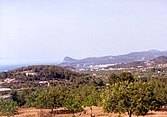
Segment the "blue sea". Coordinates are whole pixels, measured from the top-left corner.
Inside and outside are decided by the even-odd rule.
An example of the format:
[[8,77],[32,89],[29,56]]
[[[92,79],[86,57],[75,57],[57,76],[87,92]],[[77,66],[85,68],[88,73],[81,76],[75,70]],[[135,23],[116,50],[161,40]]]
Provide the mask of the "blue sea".
[[56,63],[48,63],[34,64],[24,64],[10,65],[0,65],[0,72],[6,71],[14,69],[28,66],[35,65],[55,65],[60,64],[58,62]]
[[0,72],[5,71],[6,71],[18,68],[23,67],[28,65],[1,65],[0,68]]

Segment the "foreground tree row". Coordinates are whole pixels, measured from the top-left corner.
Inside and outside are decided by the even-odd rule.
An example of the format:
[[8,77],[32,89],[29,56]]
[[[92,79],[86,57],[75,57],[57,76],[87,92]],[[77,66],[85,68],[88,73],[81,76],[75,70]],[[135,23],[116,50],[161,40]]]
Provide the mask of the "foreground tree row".
[[[46,108],[51,109],[51,113],[57,108],[62,107],[74,113],[83,110],[87,105],[92,111],[91,116],[93,116],[93,111],[91,106],[103,106],[105,112],[110,112],[123,113],[127,112],[130,117],[134,114],[135,115],[146,115],[149,110],[159,110],[162,106],[167,104],[167,79],[152,79],[146,82],[138,78],[135,78],[132,74],[127,72],[124,72],[120,74],[111,74],[108,78],[108,84],[105,86],[99,86],[91,84],[83,84],[78,86],[70,87],[64,87],[66,86],[58,87],[51,87],[34,89],[30,89],[21,91],[13,92],[12,97],[14,101],[8,101],[0,103],[0,107],[4,104],[11,105],[3,108],[12,108],[10,114],[17,110],[16,105],[20,107],[25,107]],[[0,113],[1,115],[4,114],[3,110],[4,109],[0,108]],[[11,110],[7,109],[5,110]]]
[[165,79],[151,79],[150,81],[144,82],[140,79],[138,78],[134,78],[134,77],[131,73],[125,72],[124,72],[120,74],[111,74],[109,77],[109,83],[110,85],[108,86],[103,94],[104,95],[103,104],[104,109],[106,112],[110,112],[123,113],[127,112],[129,116],[130,117],[131,117],[132,114],[137,115],[146,115],[149,110],[159,110],[163,105],[167,104],[167,80]]

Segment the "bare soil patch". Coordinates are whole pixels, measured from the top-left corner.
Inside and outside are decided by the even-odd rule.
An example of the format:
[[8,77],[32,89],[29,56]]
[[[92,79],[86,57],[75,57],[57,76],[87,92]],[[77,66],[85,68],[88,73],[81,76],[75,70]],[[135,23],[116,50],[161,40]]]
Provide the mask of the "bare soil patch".
[[[54,114],[50,114],[50,109],[43,109],[27,108],[20,108],[17,115],[14,115],[14,117],[70,117],[72,116],[72,112],[65,110],[62,108],[61,108],[54,110]],[[96,117],[119,117],[119,114],[115,113],[104,113],[102,107],[93,107],[93,113],[95,116]],[[144,117],[167,117],[167,111],[151,111]],[[90,117],[90,114],[91,112],[89,107],[87,107],[84,109],[86,110],[81,112],[75,113],[76,117]],[[129,116],[125,113],[126,114],[121,114],[121,117],[127,117]],[[131,116],[133,117],[137,117],[138,116]],[[144,116],[140,116],[138,117],[143,117]],[[0,117],[4,117],[6,116],[2,116]]]

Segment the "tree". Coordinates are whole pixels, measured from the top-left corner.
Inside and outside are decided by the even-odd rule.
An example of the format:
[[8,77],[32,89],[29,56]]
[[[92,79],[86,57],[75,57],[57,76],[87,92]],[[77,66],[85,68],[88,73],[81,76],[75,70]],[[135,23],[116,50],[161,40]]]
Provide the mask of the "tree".
[[166,105],[167,103],[167,79],[161,78],[157,78],[159,79],[155,79],[151,81],[152,84],[154,88],[154,92],[156,96],[156,98],[159,102],[159,105],[162,106]]
[[121,73],[120,73],[119,77],[121,82],[126,81],[128,81],[130,84],[130,82],[134,82],[134,75],[133,77],[132,73],[128,72],[123,72]]
[[92,106],[97,106],[99,102],[100,98],[100,94],[97,87],[92,85],[81,85],[78,87],[74,87],[69,89],[69,91],[66,95],[64,106],[66,108],[71,111],[75,112],[83,110],[82,106],[84,107],[88,106],[90,108],[91,112],[91,116],[93,115],[92,112]]
[[82,111],[83,110],[81,102],[79,98],[77,98],[74,96],[69,95],[69,96],[65,98],[63,107],[64,107],[69,110],[72,111],[73,111],[73,116],[75,112]]
[[62,107],[63,101],[63,97],[64,99],[62,92],[63,94],[63,89],[62,89],[58,87],[50,87],[46,88],[42,88],[36,89],[35,90],[30,92],[25,96],[25,100],[26,102],[25,106],[30,107],[42,108],[46,108],[51,109],[51,113],[53,113],[53,110],[58,107]]
[[133,75],[129,72],[123,72],[119,74],[117,74],[113,73],[109,75],[108,80],[108,81],[110,85],[121,82],[128,81],[130,84],[130,82],[134,82],[135,80]]
[[14,101],[18,104],[17,105],[21,107],[22,106],[26,103],[25,98],[25,92],[27,91],[22,92],[24,91],[21,92],[15,91],[11,93],[12,99]]
[[[53,109],[59,107],[63,106],[62,105],[62,104],[61,100],[62,102],[61,97],[61,90],[58,88],[52,87],[50,88],[46,90],[44,90],[46,91],[42,93],[44,94],[40,96],[39,99],[43,100],[44,101],[46,102],[42,104],[46,104],[44,105],[48,108],[51,108],[51,112],[53,112]],[[36,99],[38,100],[38,98]]]
[[37,100],[36,100],[39,95],[41,94],[42,90],[40,89],[36,89],[34,90],[23,90],[23,92],[22,92],[24,95],[24,99],[26,103],[25,102],[25,107],[37,107],[38,105]]
[[[129,117],[131,117],[132,114],[139,115],[145,115],[149,110],[153,110],[156,105],[157,107],[157,103],[158,103],[154,94],[152,85],[148,82],[149,83],[143,83],[139,81],[137,82],[129,83],[128,81],[124,81],[126,82],[117,83],[114,85],[113,85],[106,90],[104,94],[103,107],[106,112],[114,112],[123,113],[128,112]],[[158,105],[157,109],[159,107]]]
[[77,90],[79,90],[81,94],[79,94],[83,96],[82,97],[83,101],[82,99],[82,104],[84,107],[88,106],[90,108],[91,112],[91,117],[93,117],[92,106],[97,106],[101,99],[100,98],[100,93],[97,88],[98,87],[96,87],[92,85],[84,85],[80,87],[81,88]]
[[17,110],[17,104],[13,101],[5,99],[0,99],[0,115],[8,115],[6,116],[14,115],[14,114]]
[[109,84],[111,85],[116,83],[120,81],[120,78],[117,74],[113,73],[109,75],[108,80]]

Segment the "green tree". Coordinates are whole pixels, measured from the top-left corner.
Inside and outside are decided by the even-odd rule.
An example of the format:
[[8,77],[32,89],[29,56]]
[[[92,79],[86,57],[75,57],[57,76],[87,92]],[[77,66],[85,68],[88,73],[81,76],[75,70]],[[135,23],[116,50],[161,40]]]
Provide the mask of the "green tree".
[[19,91],[15,91],[11,93],[12,96],[12,100],[16,102],[18,105],[19,106],[21,107],[22,106],[26,103],[25,98],[25,91],[23,92],[24,91],[18,92]]
[[128,81],[130,84],[130,82],[134,82],[135,80],[133,75],[131,74],[133,73],[127,72],[123,72],[119,74],[117,74],[113,73],[109,75],[108,80],[108,81],[110,85],[121,82]]
[[14,114],[17,110],[17,106],[16,102],[9,100],[4,99],[0,99],[0,115],[8,115],[6,116],[14,115]]
[[117,74],[113,73],[109,75],[108,80],[109,84],[111,85],[116,83],[120,81],[120,78]]
[[69,89],[69,92],[65,95],[67,95],[65,99],[64,107],[71,111],[75,112],[83,110],[82,106],[84,107],[88,106],[90,108],[91,112],[91,116],[93,115],[92,110],[92,106],[97,106],[99,102],[100,98],[100,94],[97,87],[93,85],[81,85],[78,87],[74,87]]
[[159,79],[155,79],[151,81],[152,84],[154,88],[154,92],[156,96],[156,98],[159,102],[159,105],[162,106],[166,105],[167,103],[167,79],[161,78],[157,78]]
[[106,112],[114,112],[123,113],[128,112],[129,117],[131,117],[132,114],[139,115],[145,115],[149,110],[153,110],[156,106],[160,107],[156,104],[158,103],[154,94],[152,85],[149,83],[143,83],[139,81],[137,82],[129,83],[128,81],[124,81],[126,82],[117,83],[114,85],[113,85],[107,89],[106,90],[104,94],[103,107]]
[[130,84],[130,82],[134,82],[134,75],[133,77],[132,73],[128,72],[123,72],[121,73],[120,73],[119,77],[121,82],[126,81],[128,81]]
[[64,107],[69,110],[72,111],[73,111],[73,113],[77,112],[78,111],[82,111],[83,110],[81,102],[82,101],[78,100],[80,99],[72,96],[69,96],[65,98],[64,103]]
[[[60,95],[61,97],[61,90],[57,88],[55,88],[51,87],[53,88],[48,88],[48,89],[43,91],[42,94],[37,97],[37,100],[41,101],[38,103],[41,104],[42,107],[46,106],[47,108],[51,108],[51,112],[53,112],[53,109],[58,107],[62,107],[60,106],[62,105]],[[43,103],[40,102],[43,101]]]
[[96,87],[92,85],[84,85],[80,87],[81,88],[77,90],[79,90],[81,94],[79,94],[83,96],[82,97],[83,101],[82,99],[82,104],[85,108],[86,106],[90,108],[91,112],[91,117],[93,116],[93,113],[92,106],[97,106],[98,104],[101,100],[100,95],[100,91],[98,91],[97,87]]
[[46,108],[51,109],[51,113],[53,113],[53,110],[58,107],[62,107],[64,97],[63,96],[63,87],[62,89],[59,87],[49,87],[45,88],[39,88],[29,92],[29,93],[25,95],[25,102],[26,100],[25,106],[28,107],[44,108]]
[[25,102],[26,102],[24,106],[27,107],[37,107],[38,105],[37,100],[36,100],[39,95],[41,94],[42,90],[43,89],[37,89],[33,90],[24,90],[22,93],[24,94]]

